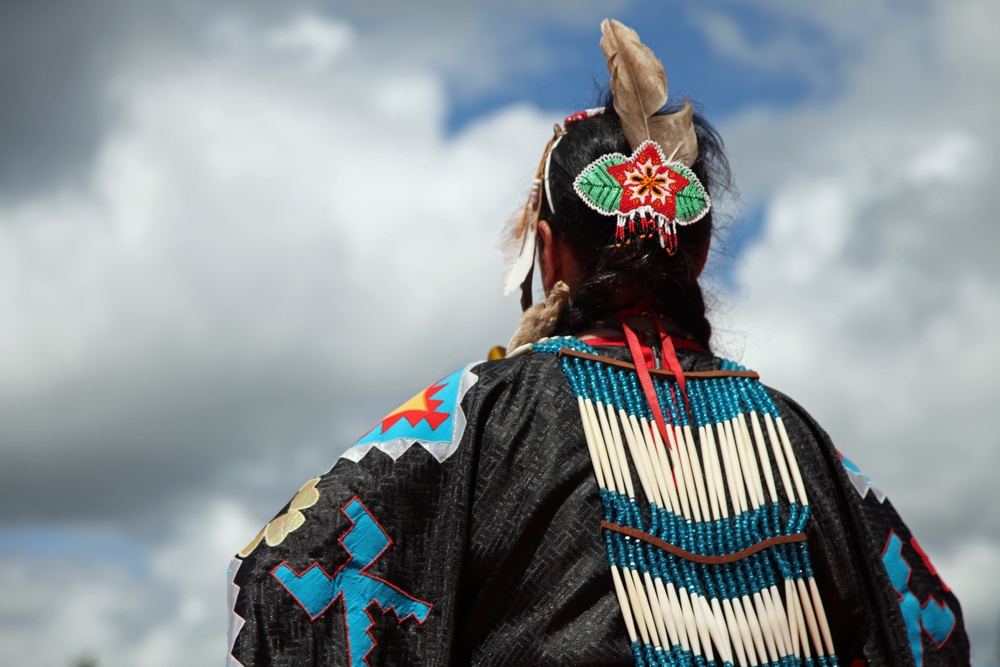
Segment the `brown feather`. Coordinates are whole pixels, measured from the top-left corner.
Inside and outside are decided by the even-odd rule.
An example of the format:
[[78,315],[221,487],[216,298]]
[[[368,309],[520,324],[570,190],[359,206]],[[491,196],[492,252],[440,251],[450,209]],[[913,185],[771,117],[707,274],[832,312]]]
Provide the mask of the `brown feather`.
[[647,139],[655,140],[668,156],[677,149],[677,158],[689,166],[697,156],[697,144],[691,119],[691,109],[688,103],[683,110],[667,116],[653,116],[668,100],[668,88],[663,64],[648,47],[642,44],[637,33],[618,21],[606,19],[601,24],[602,36],[600,44],[605,55],[611,76],[610,89],[614,98],[614,107],[621,121],[623,132],[633,150]]
[[610,86],[614,99],[614,107],[620,118],[626,138],[633,147],[650,138],[646,120],[666,103],[668,95],[666,78],[663,66],[650,49],[642,44],[636,32],[617,21],[605,19],[601,24],[602,32],[601,47],[606,57],[611,77]]
[[689,167],[694,163],[698,155],[697,137],[694,128],[692,118],[693,110],[689,101],[685,100],[685,105],[681,110],[671,114],[659,116],[654,116],[648,119],[649,129],[652,140],[658,143],[668,158],[676,151],[674,160],[679,161]]

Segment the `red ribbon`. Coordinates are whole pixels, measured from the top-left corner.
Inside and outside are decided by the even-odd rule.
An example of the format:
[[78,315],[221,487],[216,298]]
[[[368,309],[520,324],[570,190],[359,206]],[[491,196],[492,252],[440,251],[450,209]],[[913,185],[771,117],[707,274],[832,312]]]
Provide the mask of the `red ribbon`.
[[687,405],[686,380],[671,338],[662,327],[656,314],[643,303],[639,303],[632,309],[621,312],[620,320],[639,380],[664,443],[670,444],[671,440],[668,435],[664,416],[648,369],[649,365],[643,353],[642,346],[635,332],[626,322],[626,318],[637,315],[649,316],[655,323],[660,338],[662,358],[667,368],[673,372],[686,405]]

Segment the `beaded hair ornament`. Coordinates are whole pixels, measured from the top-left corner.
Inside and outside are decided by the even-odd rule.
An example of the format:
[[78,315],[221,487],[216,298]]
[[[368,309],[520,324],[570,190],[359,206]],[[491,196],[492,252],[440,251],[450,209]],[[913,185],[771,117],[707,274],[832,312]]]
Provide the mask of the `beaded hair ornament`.
[[601,47],[605,55],[611,76],[610,87],[625,136],[634,152],[629,156],[618,153],[604,154],[586,167],[574,180],[574,190],[589,207],[602,214],[617,217],[616,244],[630,243],[634,237],[647,238],[658,236],[661,245],[672,255],[677,246],[676,226],[694,223],[706,215],[710,207],[709,195],[690,168],[697,158],[697,142],[690,103],[686,102],[684,108],[674,114],[656,115],[668,100],[667,81],[662,63],[640,40],[636,32],[616,21],[606,20],[602,24]]
[[[615,245],[629,244],[635,239],[658,237],[661,246],[671,255],[677,248],[677,227],[697,222],[707,214],[711,205],[708,194],[690,167],[698,157],[698,145],[689,101],[677,113],[657,115],[669,98],[663,63],[643,44],[635,31],[614,20],[606,20],[601,23],[602,37],[600,42],[610,73],[610,87],[623,132],[634,152],[629,156],[619,153],[602,155],[585,168],[574,180],[573,189],[589,207],[601,214],[617,218]],[[533,270],[538,219],[543,189],[550,208],[554,212],[548,177],[551,156],[563,135],[573,124],[603,113],[604,107],[578,112],[566,118],[562,127],[556,125],[535,175],[526,205],[512,217],[502,235],[500,247],[504,254],[504,295],[508,295],[530,278]]]

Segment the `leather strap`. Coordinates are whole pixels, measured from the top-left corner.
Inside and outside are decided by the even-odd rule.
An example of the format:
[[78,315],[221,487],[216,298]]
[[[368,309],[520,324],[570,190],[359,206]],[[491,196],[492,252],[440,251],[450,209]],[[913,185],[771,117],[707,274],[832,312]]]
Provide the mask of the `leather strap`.
[[605,521],[601,521],[601,527],[650,543],[674,555],[696,563],[712,565],[731,563],[745,558],[765,549],[778,544],[803,542],[807,539],[805,535],[801,533],[770,538],[738,552],[722,556],[704,556],[689,552],[645,532]]

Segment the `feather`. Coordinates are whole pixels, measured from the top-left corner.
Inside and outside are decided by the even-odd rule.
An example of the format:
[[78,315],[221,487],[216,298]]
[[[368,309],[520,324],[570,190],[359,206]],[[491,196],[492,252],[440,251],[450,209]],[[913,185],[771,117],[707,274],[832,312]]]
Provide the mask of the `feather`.
[[600,44],[605,55],[611,76],[610,87],[614,100],[614,107],[620,119],[624,134],[633,150],[647,139],[657,142],[668,156],[676,151],[677,158],[688,167],[697,158],[697,144],[691,117],[692,111],[688,102],[681,111],[665,116],[654,116],[668,101],[668,88],[663,64],[648,47],[642,44],[637,33],[618,21],[606,19],[601,24],[602,36]]
[[610,88],[614,98],[614,107],[620,118],[625,136],[633,148],[650,137],[647,119],[662,107],[668,99],[667,83],[663,66],[650,49],[642,44],[636,32],[617,21],[605,19],[601,24],[602,34],[600,45],[606,57],[611,78]]
[[504,264],[503,279],[504,296],[508,296],[516,290],[526,278],[533,264],[535,251],[535,244],[537,229],[537,213],[529,213],[529,204],[514,213],[503,230],[497,247],[502,251]]
[[681,110],[672,114],[655,116],[648,119],[650,138],[662,147],[667,156],[674,153],[675,157],[670,161],[678,161],[690,168],[696,160],[698,155],[698,146],[692,118],[693,110],[689,101],[685,100],[685,105]]
[[553,127],[553,135],[547,144],[530,190],[527,204],[516,212],[509,220],[502,232],[497,247],[503,252],[504,270],[503,275],[504,297],[509,296],[527,279],[534,265],[536,240],[544,176],[548,156],[563,133],[563,129],[558,124]]

